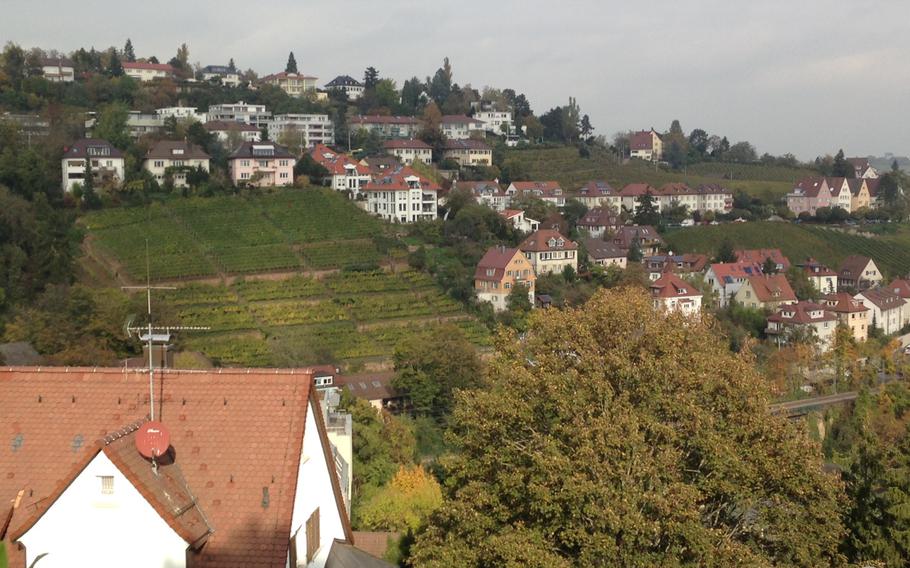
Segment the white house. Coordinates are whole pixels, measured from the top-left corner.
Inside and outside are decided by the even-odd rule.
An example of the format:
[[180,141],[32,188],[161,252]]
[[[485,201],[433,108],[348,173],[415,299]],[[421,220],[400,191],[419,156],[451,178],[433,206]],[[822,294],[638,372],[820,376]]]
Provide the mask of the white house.
[[142,62],[123,62],[122,65],[125,75],[141,82],[146,82],[159,79],[172,78],[174,74],[174,70],[172,66],[167,64],[150,63]]
[[271,120],[272,114],[267,109],[265,105],[251,104],[240,101],[236,103],[226,103],[210,105],[207,112],[207,121],[232,121],[241,122],[255,126],[258,128],[267,127]]
[[47,80],[53,82],[74,82],[74,66],[71,60],[64,58],[55,57],[57,58],[42,58],[41,63],[43,76]]
[[777,312],[768,318],[766,332],[770,336],[775,337],[775,342],[779,345],[785,344],[791,341],[794,335],[799,334],[815,338],[817,351],[824,353],[832,347],[838,320],[837,316],[824,305],[803,301],[787,304],[780,307]]
[[653,306],[657,309],[669,312],[677,311],[686,316],[698,316],[701,311],[702,295],[695,286],[683,280],[668,270],[649,285]]
[[318,144],[309,153],[311,158],[326,169],[330,175],[327,181],[332,189],[339,191],[350,191],[352,199],[358,197],[363,187],[372,180],[372,175],[369,167],[358,162],[344,153],[337,152],[322,144]]
[[861,301],[869,310],[869,326],[881,329],[884,334],[888,335],[896,333],[902,328],[905,319],[904,314],[907,309],[907,302],[891,289],[879,287],[866,289],[855,295],[855,299]]
[[401,163],[408,166],[418,161],[428,165],[432,163],[432,147],[421,140],[417,139],[392,139],[383,141],[383,149],[388,153],[398,158]]
[[175,187],[184,187],[188,185],[187,176],[190,171],[200,168],[206,172],[210,172],[210,156],[197,145],[184,141],[160,140],[148,151],[143,163],[143,168],[151,173],[159,184],[164,184],[169,173]]
[[197,107],[188,107],[178,106],[176,107],[166,107],[156,109],[155,113],[159,119],[164,119],[169,117],[173,117],[180,121],[193,121],[203,123],[205,123],[207,119],[206,113],[197,112]]
[[537,276],[550,273],[562,273],[567,266],[577,271],[577,244],[563,236],[558,231],[550,229],[543,229],[535,232],[529,236],[519,245],[519,249],[523,252],[530,262]]
[[327,114],[308,114],[289,113],[274,116],[268,123],[269,139],[282,142],[282,137],[292,136],[303,148],[309,148],[319,144],[333,144],[335,139],[334,124]]
[[347,75],[340,75],[325,85],[326,91],[333,90],[344,92],[349,100],[355,100],[361,97],[365,89],[364,85],[355,79]]
[[510,200],[521,199],[539,199],[545,202],[551,203],[557,207],[564,207],[566,198],[565,193],[558,182],[554,181],[515,181],[508,186],[505,191]]
[[[7,549],[11,566],[53,568],[77,566],[109,567],[292,566],[324,568],[337,541],[354,542],[337,472],[339,456],[329,442],[312,374],[305,371],[232,369],[199,371],[157,370],[150,389],[148,372],[142,369],[33,367],[0,370],[0,426],[13,437],[0,447],[4,475],[0,477],[0,501],[22,500],[11,512]],[[66,420],[60,420],[58,404],[66,401]]]
[[515,229],[525,233],[531,233],[538,230],[539,226],[539,222],[535,220],[526,217],[523,210],[506,209],[498,213]]
[[277,86],[290,96],[295,97],[301,97],[308,93],[315,93],[317,77],[305,75],[301,73],[289,72],[280,72],[266,76],[261,79],[262,84]]
[[748,278],[762,274],[759,265],[747,262],[737,262],[733,263],[713,263],[706,272],[705,281],[712,288],[718,299],[721,307],[725,307]]
[[444,144],[443,154],[443,158],[453,160],[463,167],[492,166],[492,148],[487,144],[480,140],[468,139],[447,139]]
[[123,153],[105,140],[101,139],[88,138],[79,140],[65,150],[61,161],[62,173],[62,190],[67,193],[71,192],[75,184],[84,185],[87,166],[87,162],[90,161],[92,177],[96,187],[106,184],[119,185],[124,179],[124,160]]
[[450,140],[463,140],[471,137],[472,132],[478,131],[483,132],[484,124],[482,121],[463,115],[445,115],[441,117],[440,125],[443,135]]
[[241,82],[239,73],[234,69],[228,66],[218,65],[209,65],[201,68],[202,78],[204,81],[215,82],[220,82],[223,86],[239,87]]
[[421,220],[437,219],[437,193],[440,188],[436,183],[420,176],[409,167],[403,166],[399,169],[376,176],[360,190],[366,195],[367,211],[390,222],[409,223]]
[[482,128],[488,132],[500,135],[511,132],[513,121],[511,112],[507,111],[485,110],[474,112],[473,118],[483,123]]
[[241,122],[218,120],[205,122],[203,127],[209,132],[215,135],[222,144],[230,143],[234,139],[238,144],[244,142],[259,142],[261,139],[261,129],[255,126]]
[[351,118],[348,126],[350,134],[355,134],[361,130],[369,132],[374,132],[384,139],[395,138],[415,138],[419,131],[421,126],[420,122],[416,117],[406,116],[363,115]]

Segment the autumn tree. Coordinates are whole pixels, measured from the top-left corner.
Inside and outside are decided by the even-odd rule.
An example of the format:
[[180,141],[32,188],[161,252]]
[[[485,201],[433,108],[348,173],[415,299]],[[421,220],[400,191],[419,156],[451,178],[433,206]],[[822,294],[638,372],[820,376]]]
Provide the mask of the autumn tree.
[[499,336],[485,378],[485,388],[458,395],[450,431],[455,452],[445,463],[445,500],[411,550],[413,565],[433,568],[447,566],[693,566],[840,565],[838,546],[845,532],[838,512],[844,494],[838,481],[823,471],[820,450],[797,426],[768,412],[767,390],[749,358],[731,353],[708,323],[683,319],[680,315],[656,317],[647,293],[629,289],[598,292],[585,307],[532,315],[529,331],[520,338],[506,331]]
[[408,530],[415,531],[420,528],[428,516],[442,505],[442,492],[439,483],[420,464],[408,467],[402,465],[390,482],[376,493],[360,508],[356,524],[367,530],[398,531],[403,532]]

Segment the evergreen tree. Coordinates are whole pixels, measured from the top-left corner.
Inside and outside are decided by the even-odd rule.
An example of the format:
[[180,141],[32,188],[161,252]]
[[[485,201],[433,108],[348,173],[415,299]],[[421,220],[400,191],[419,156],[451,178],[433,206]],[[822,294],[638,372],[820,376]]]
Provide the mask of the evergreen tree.
[[835,156],[832,168],[832,176],[839,177],[851,178],[855,177],[855,169],[845,158],[844,150],[840,149]]
[[897,159],[896,158],[892,160],[891,168],[891,172],[896,174],[900,172],[900,167]]
[[581,120],[580,128],[580,132],[583,137],[586,138],[593,134],[594,128],[590,120],[589,115],[584,114]]
[[118,77],[123,76],[124,72],[121,62],[115,49],[111,48],[109,51],[109,62],[107,71],[107,75],[111,77]]
[[128,37],[124,46],[123,53],[124,60],[128,62],[135,62],[136,58],[133,46],[131,41]]
[[729,239],[725,239],[721,244],[715,256],[715,262],[720,263],[730,263],[737,261],[733,246]]
[[646,193],[637,198],[638,202],[638,206],[634,215],[634,220],[637,225],[657,225],[660,221],[660,215],[653,195],[649,190]]
[[370,66],[371,67],[366,68],[364,75],[364,85],[365,89],[371,89],[375,88],[379,80],[379,73],[374,67]]
[[291,51],[289,54],[286,66],[285,72],[290,73],[298,73],[298,69],[296,60],[293,52]]
[[776,274],[778,271],[776,262],[769,256],[765,260],[762,266],[762,274]]
[[233,58],[230,58],[228,65],[228,70],[232,73],[236,73],[237,69]]

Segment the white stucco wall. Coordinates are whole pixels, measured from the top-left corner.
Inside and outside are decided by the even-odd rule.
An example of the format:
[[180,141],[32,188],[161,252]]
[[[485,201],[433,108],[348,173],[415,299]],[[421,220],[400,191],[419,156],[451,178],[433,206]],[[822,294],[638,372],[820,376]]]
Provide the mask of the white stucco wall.
[[[310,402],[307,414],[300,468],[298,472],[297,491],[292,514],[291,535],[297,534],[297,552],[298,566],[310,568],[322,568],[325,564],[333,539],[345,539],[342,521],[337,508],[330,478],[334,464],[327,463],[314,417],[315,409]],[[319,508],[320,528],[320,546],[312,563],[306,565],[306,521],[317,507]]]
[[[27,567],[40,555],[47,554],[36,563],[36,568],[71,568],[75,566],[90,566],[94,568],[183,568],[186,564],[186,543],[175,533],[109,459],[101,451],[42,517],[20,540],[26,547]],[[113,476],[113,495],[102,494],[101,476]]]

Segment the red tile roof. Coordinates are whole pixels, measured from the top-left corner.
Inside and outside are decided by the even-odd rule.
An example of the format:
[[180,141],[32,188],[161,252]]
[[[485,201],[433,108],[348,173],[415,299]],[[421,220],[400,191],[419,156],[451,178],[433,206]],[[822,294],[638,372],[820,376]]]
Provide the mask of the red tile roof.
[[596,181],[590,181],[584,186],[579,189],[578,193],[580,197],[600,197],[617,195],[617,193],[607,181],[598,180]]
[[910,280],[904,279],[896,279],[891,282],[886,288],[890,290],[902,298],[906,299],[910,299]]
[[422,149],[426,150],[431,149],[431,146],[419,139],[396,139],[392,140],[387,140],[383,142],[383,149]]
[[761,266],[769,257],[777,265],[782,266],[782,270],[787,270],[791,265],[789,259],[783,255],[780,249],[744,249],[738,250],[734,253],[738,261],[743,262],[753,263]]
[[516,181],[511,183],[514,188],[520,192],[531,191],[540,191],[546,194],[557,190],[562,191],[562,189],[559,183],[555,181]]
[[865,312],[869,310],[861,301],[856,299],[848,293],[843,292],[823,296],[823,302],[828,309],[835,313],[848,313]]
[[788,281],[784,274],[770,274],[768,275],[761,275],[751,276],[747,278],[758,300],[763,303],[776,302],[796,302],[797,298]]
[[652,246],[651,245],[663,246],[665,243],[663,239],[656,229],[652,226],[644,225],[638,226],[624,226],[618,227],[613,239],[613,243],[627,250],[631,248],[633,242],[637,240],[640,245]]
[[525,212],[521,210],[506,209],[498,213],[502,216],[507,219],[521,215]]
[[351,118],[350,124],[401,124],[418,125],[420,121],[414,117],[406,116],[367,115],[366,115],[362,115]]
[[885,311],[899,308],[906,303],[902,297],[889,289],[888,288],[871,288],[863,291],[857,295],[864,297],[881,310]]
[[593,238],[587,238],[582,241],[589,256],[595,260],[622,258],[626,257],[627,253],[612,243]]
[[837,276],[836,272],[832,270],[827,266],[822,264],[813,258],[807,258],[805,263],[801,265],[805,272],[812,277],[824,277]]
[[[565,237],[556,230],[550,229],[540,229],[526,238],[519,246],[520,250],[524,252],[544,252],[554,250],[577,250],[577,244]],[[551,240],[556,241],[551,246],[550,242]],[[563,243],[561,247],[558,243],[561,240]]]
[[827,183],[825,178],[817,177],[811,177],[799,181],[794,188],[794,193],[802,196],[816,198],[823,189],[828,189]]
[[491,147],[481,140],[467,139],[446,139],[444,145],[444,150],[461,150],[468,149],[490,151]]
[[857,196],[859,195],[864,184],[865,180],[861,178],[857,178],[853,179],[848,179],[847,182],[852,196]]
[[577,222],[577,226],[583,228],[600,227],[615,228],[621,226],[622,222],[620,217],[612,208],[606,207],[595,207],[588,210],[582,218]]
[[649,192],[653,195],[657,196],[657,190],[648,184],[644,183],[632,183],[627,185],[620,191],[620,195],[626,197],[635,197],[644,195]]
[[357,174],[364,175],[370,174],[370,170],[369,166],[361,164],[347,155],[343,153],[335,151],[323,144],[316,144],[309,152],[312,159],[324,167],[333,175],[344,175],[353,167]]
[[432,181],[419,175],[416,171],[411,168],[406,166],[402,166],[396,170],[377,175],[369,182],[362,187],[362,191],[368,192],[373,191],[407,191],[414,188],[410,185],[408,178],[415,178],[419,184],[420,189],[427,191],[438,191],[441,189],[439,185]]
[[843,278],[854,281],[864,280],[864,274],[866,267],[873,261],[868,257],[857,255],[850,255],[843,260],[838,274]]
[[[500,247],[489,248],[476,267],[475,272],[474,279],[484,281],[501,281],[505,275],[506,269],[517,253],[520,254],[519,250],[514,248]],[[487,274],[487,270],[492,270],[493,274]]]
[[665,272],[656,280],[650,284],[651,297],[662,298],[696,297],[702,295],[695,286],[683,280],[671,272]]
[[[779,308],[777,312],[768,318],[768,322],[773,322],[795,324],[807,324],[828,321],[836,321],[836,316],[823,305],[811,302],[803,301],[793,304],[788,304]],[[815,317],[811,316],[814,313],[819,314]]]
[[[633,132],[630,136],[629,142],[631,151],[640,150],[653,150],[653,139],[652,134],[656,134],[653,129],[649,131],[643,131]],[[659,135],[656,137],[660,138]]]
[[881,180],[880,178],[876,178],[872,179],[865,179],[866,185],[871,198],[877,197]]
[[[174,477],[160,486],[153,483],[133,452],[132,432],[122,429],[149,415],[148,374],[139,370],[87,368],[8,368],[0,372],[0,425],[14,440],[0,445],[0,502],[7,503],[23,488],[26,496],[10,524],[11,537],[18,538],[29,521],[41,514],[58,491],[100,451],[104,451],[154,506],[166,498],[163,491],[174,491],[173,499],[182,500],[181,492],[189,487],[213,532],[192,559],[194,566],[284,566],[287,556],[293,503],[308,404],[313,377],[306,371],[226,369],[206,371],[159,371],[155,379],[157,415],[170,430],[174,461],[186,482],[183,490]],[[179,526],[178,532],[188,540],[207,532],[194,513],[185,521],[159,509],[164,519]],[[331,477],[347,537],[351,536],[336,476]],[[314,413],[328,462],[333,463],[319,412]],[[262,506],[263,487],[270,489],[270,505]]]
[[710,269],[719,283],[728,283],[740,279],[744,280],[749,277],[756,275],[761,274],[761,269],[759,264],[747,262],[737,262],[733,263],[719,263],[711,264]]

